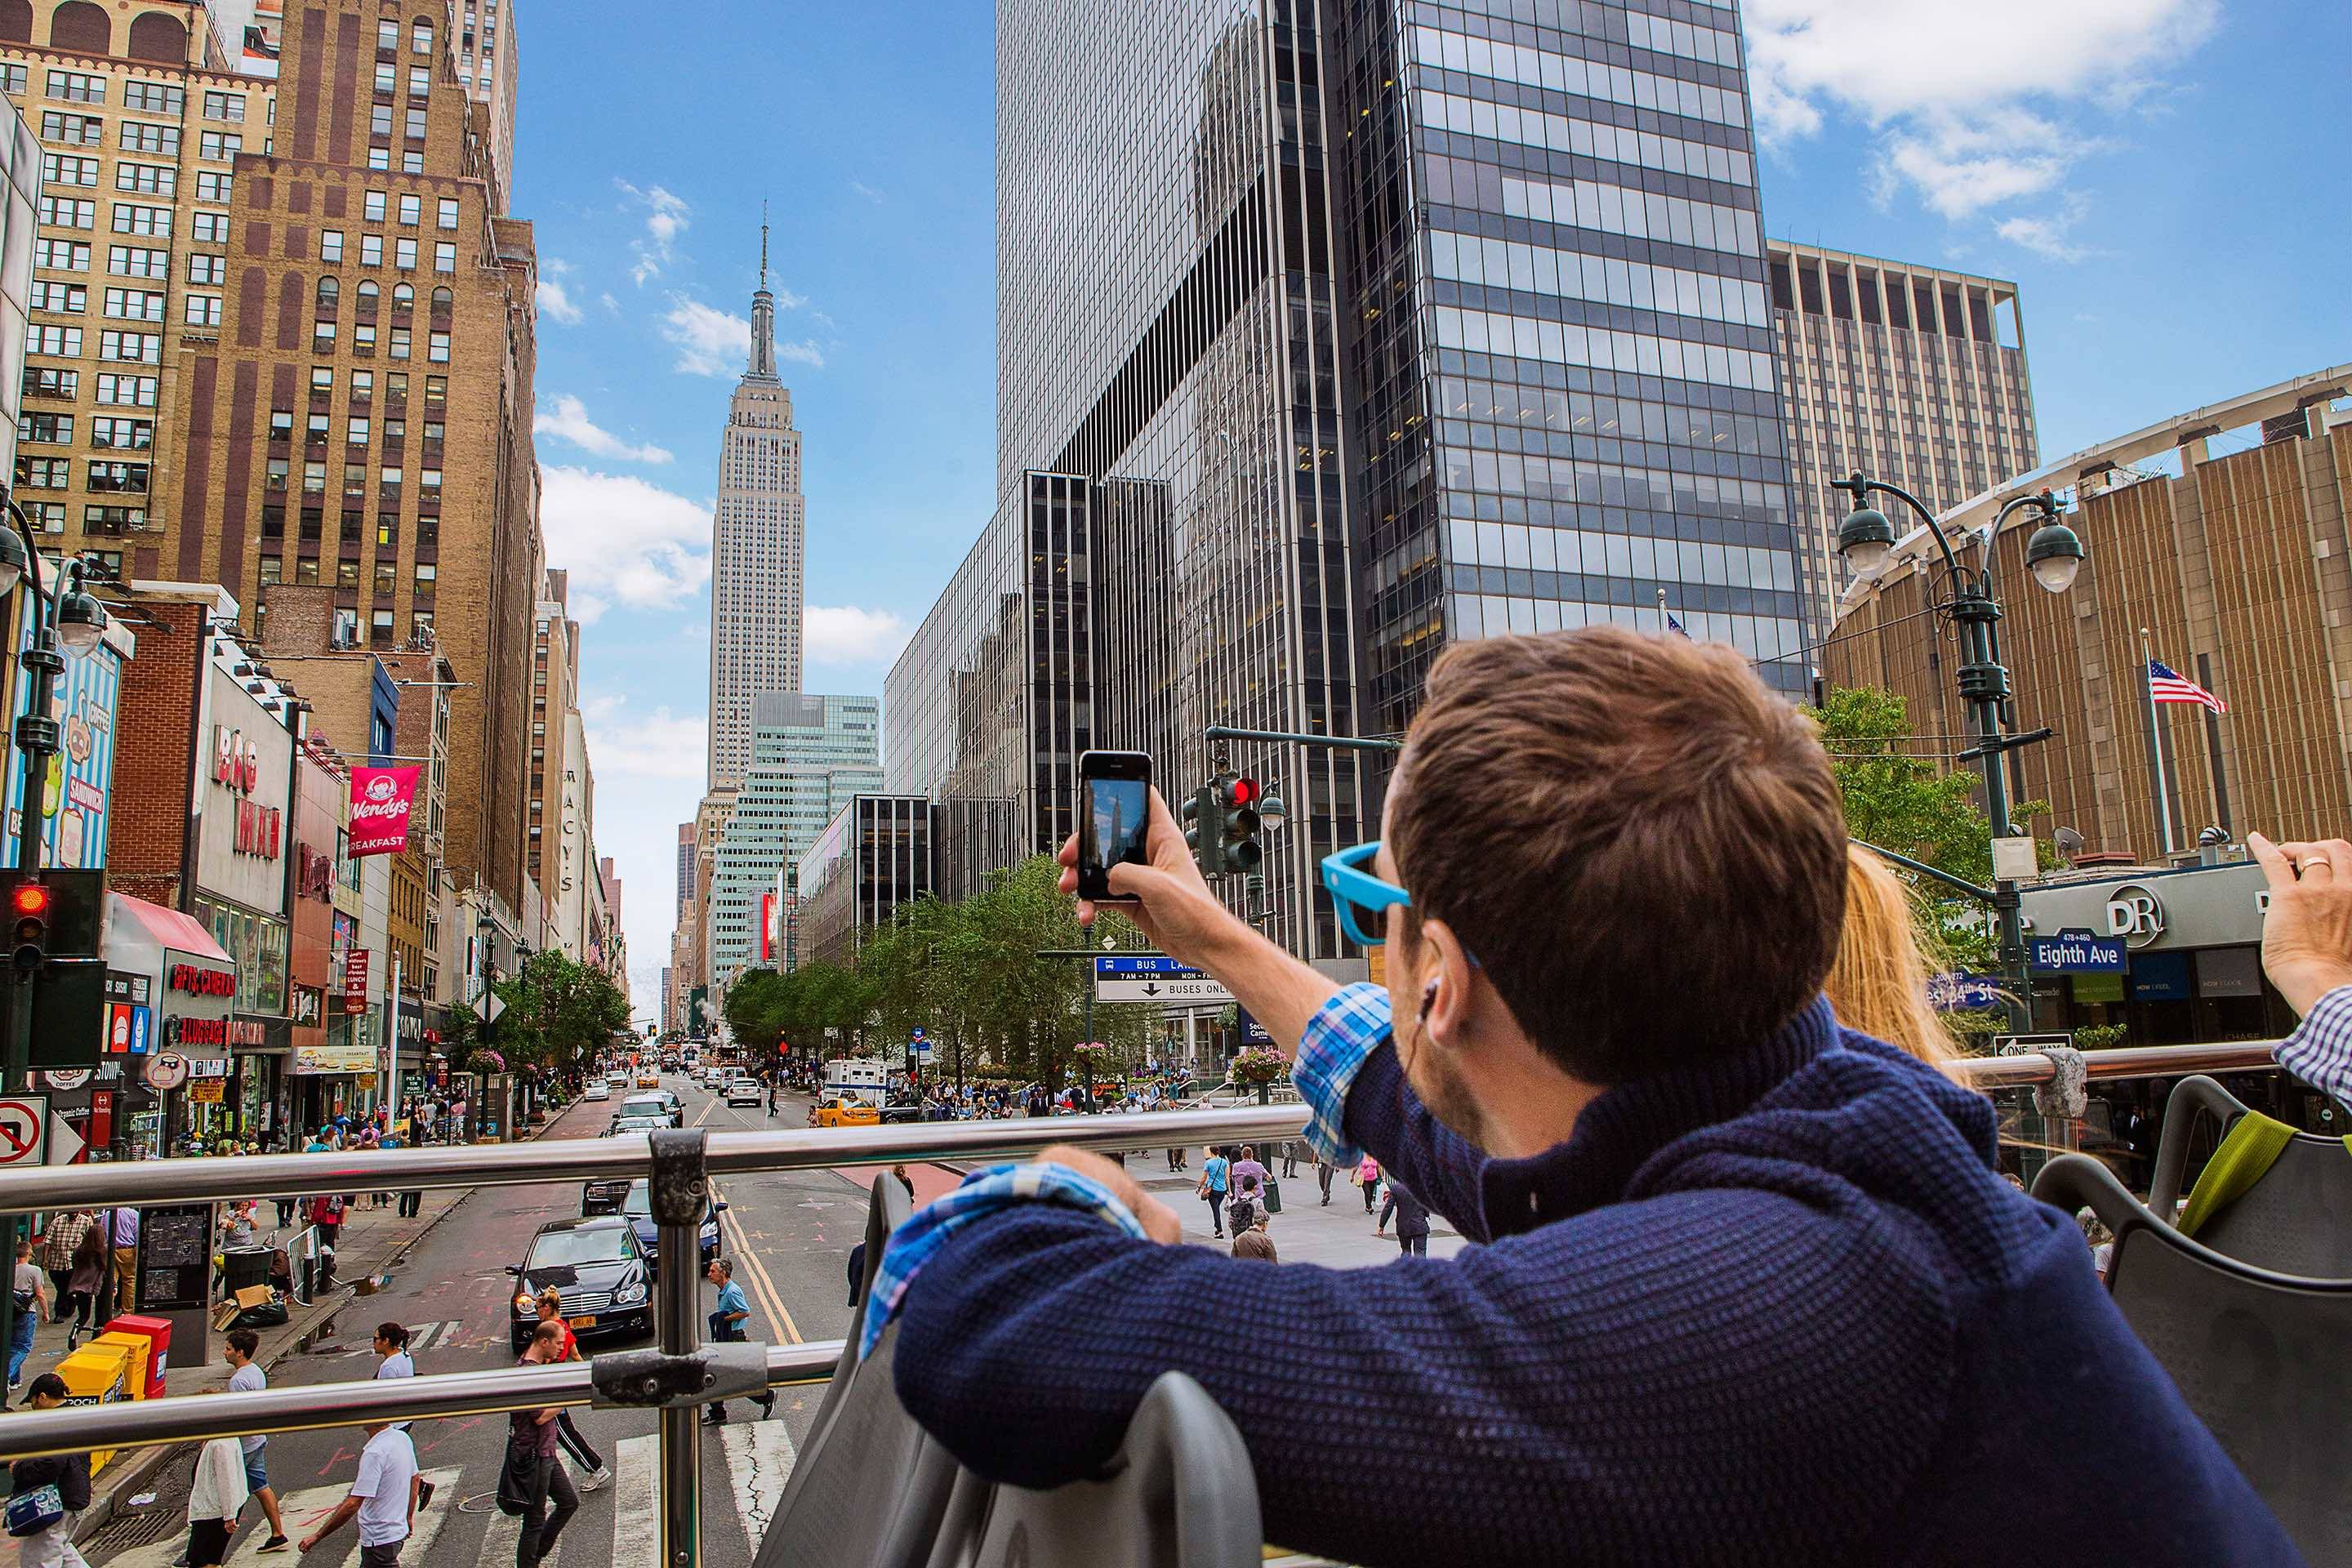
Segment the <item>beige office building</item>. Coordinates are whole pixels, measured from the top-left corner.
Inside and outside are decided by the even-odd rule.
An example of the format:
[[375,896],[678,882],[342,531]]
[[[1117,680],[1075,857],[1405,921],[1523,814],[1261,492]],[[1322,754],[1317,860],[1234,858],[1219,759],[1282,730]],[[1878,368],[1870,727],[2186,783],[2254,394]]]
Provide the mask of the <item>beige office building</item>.
[[2040,461],[2017,285],[1998,279],[1772,239],[1767,247],[1786,431],[1805,581],[1823,625],[1850,579],[1835,551],[1836,529],[1852,507],[1828,485],[1855,470],[1902,485],[1938,512],[2037,467]]

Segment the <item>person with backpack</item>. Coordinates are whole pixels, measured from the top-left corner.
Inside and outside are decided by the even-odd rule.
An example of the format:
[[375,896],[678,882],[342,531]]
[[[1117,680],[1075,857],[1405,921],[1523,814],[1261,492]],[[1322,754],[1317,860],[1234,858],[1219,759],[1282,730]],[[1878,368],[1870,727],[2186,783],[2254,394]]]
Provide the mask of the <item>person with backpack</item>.
[[1379,1162],[1367,1152],[1357,1167],[1356,1179],[1363,1193],[1365,1212],[1368,1215],[1375,1214],[1381,1173]]
[[46,1316],[49,1308],[47,1282],[33,1261],[33,1245],[29,1238],[17,1241],[12,1282],[14,1312],[8,1358],[8,1388],[12,1393],[20,1385],[23,1365],[33,1349],[35,1331],[39,1316]]
[[[557,1423],[561,1407],[512,1412],[506,1464],[497,1496],[501,1510],[522,1520],[516,1552],[516,1568],[533,1568],[554,1550],[558,1536],[579,1508],[579,1497],[559,1456]],[[556,1362],[562,1356],[563,1336],[560,1324],[541,1322],[520,1359],[520,1364],[533,1365]]]
[[1212,1217],[1213,1237],[1223,1237],[1223,1212],[1229,1188],[1230,1163],[1223,1153],[1214,1148],[1208,1150],[1196,1194],[1207,1203]]
[[[20,1568],[89,1568],[72,1542],[79,1516],[92,1501],[89,1454],[44,1456],[17,1461],[9,1468],[11,1487],[7,1508],[8,1532],[20,1538]],[[26,1407],[36,1410],[57,1408],[65,1403],[69,1393],[63,1380],[54,1372],[39,1373],[32,1380],[26,1394]]]

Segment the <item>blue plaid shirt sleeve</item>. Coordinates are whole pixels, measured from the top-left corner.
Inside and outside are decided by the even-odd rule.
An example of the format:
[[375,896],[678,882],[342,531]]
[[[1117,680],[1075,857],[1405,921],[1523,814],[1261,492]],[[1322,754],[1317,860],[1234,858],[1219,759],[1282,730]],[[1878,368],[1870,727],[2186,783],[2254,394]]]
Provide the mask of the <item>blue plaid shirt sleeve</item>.
[[2352,984],[2330,990],[2313,1007],[2289,1037],[2280,1044],[2275,1054],[2281,1066],[2305,1082],[2340,1100],[2352,1100]]
[[1302,1133],[1322,1159],[1341,1166],[1360,1162],[1362,1153],[1348,1142],[1344,1126],[1349,1091],[1368,1058],[1392,1035],[1390,999],[1385,987],[1360,982],[1341,988],[1319,1008],[1306,1026],[1292,1068],[1292,1079],[1311,1116]]

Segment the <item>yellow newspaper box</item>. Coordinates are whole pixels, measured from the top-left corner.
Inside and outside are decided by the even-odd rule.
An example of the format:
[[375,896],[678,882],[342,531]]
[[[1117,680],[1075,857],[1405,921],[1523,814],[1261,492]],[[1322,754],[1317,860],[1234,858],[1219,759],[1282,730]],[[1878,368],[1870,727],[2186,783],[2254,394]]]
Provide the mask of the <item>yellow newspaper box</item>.
[[120,1346],[131,1359],[122,1397],[136,1401],[147,1398],[147,1379],[145,1373],[152,1348],[150,1340],[144,1335],[110,1330],[91,1342],[93,1346]]
[[[130,1342],[130,1336],[106,1336],[119,1342],[98,1342],[83,1346],[59,1363],[56,1370],[68,1388],[67,1405],[87,1405],[127,1400],[134,1368],[143,1364],[143,1350]],[[92,1451],[89,1468],[94,1476],[114,1457],[116,1450]]]

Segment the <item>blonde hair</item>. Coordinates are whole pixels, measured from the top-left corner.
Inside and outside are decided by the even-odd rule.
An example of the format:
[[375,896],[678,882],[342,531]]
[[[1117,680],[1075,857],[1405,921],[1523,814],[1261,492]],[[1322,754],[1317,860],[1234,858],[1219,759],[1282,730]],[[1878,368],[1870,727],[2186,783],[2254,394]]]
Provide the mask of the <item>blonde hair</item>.
[[1943,1070],[1960,1056],[1949,1031],[1929,1003],[1927,987],[1929,968],[1909,891],[1874,851],[1849,844],[1847,900],[1839,946],[1823,987],[1842,1025],[1889,1043]]

